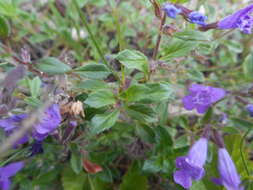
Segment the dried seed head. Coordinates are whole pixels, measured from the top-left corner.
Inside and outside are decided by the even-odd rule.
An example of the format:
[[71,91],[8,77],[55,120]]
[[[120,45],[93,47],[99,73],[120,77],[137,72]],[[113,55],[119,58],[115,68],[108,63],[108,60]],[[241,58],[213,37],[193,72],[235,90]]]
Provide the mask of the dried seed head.
[[81,115],[83,118],[85,116],[83,108],[83,106],[82,102],[78,101],[73,103],[72,102],[71,109],[71,113],[75,116]]

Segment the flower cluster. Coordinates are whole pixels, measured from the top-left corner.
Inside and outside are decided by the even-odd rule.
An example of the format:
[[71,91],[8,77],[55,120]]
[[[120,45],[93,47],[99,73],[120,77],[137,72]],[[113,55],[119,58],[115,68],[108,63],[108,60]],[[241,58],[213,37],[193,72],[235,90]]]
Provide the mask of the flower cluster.
[[209,24],[206,24],[207,17],[199,12],[190,10],[180,5],[165,3],[163,7],[163,9],[168,16],[172,18],[176,18],[177,14],[181,14],[187,21],[200,25],[200,30],[205,31],[211,29],[218,29],[222,30],[233,29],[237,28],[246,34],[250,34],[252,32],[253,24],[253,16],[252,18],[251,14],[253,11],[253,4],[250,5],[242,9],[241,9],[234,13],[217,22]]
[[220,100],[225,97],[226,93],[224,89],[220,88],[210,87],[212,86],[206,86],[198,84],[192,84],[189,89],[189,95],[185,96],[183,99],[184,108],[188,110],[194,110],[192,109],[196,108],[197,112],[203,114],[201,113],[205,113],[210,106]]
[[[208,138],[202,137],[197,141],[196,141],[190,149],[188,155],[179,157],[176,160],[176,168],[180,170],[174,171],[174,181],[179,184],[186,189],[189,189],[192,185],[192,180],[198,180],[202,179],[205,174],[204,165],[206,161],[207,157],[208,147]],[[218,170],[220,174],[220,179],[215,178],[211,180],[218,185],[223,185],[228,190],[243,190],[243,186],[242,188],[239,174],[237,173],[235,165],[226,149],[223,147],[219,147],[218,152]]]
[[189,22],[203,26],[206,25],[205,21],[207,20],[207,16],[206,16],[199,12],[195,11],[190,11],[190,10],[185,8],[181,6],[176,7],[178,6],[169,3],[165,3],[163,7],[163,12],[164,10],[168,17],[173,18],[177,18],[175,17],[179,14],[182,14],[182,16],[186,17],[186,18]]
[[[35,155],[43,152],[42,143],[43,140],[49,135],[58,127],[61,122],[62,118],[61,119],[60,109],[58,104],[53,104],[47,109],[45,111],[41,117],[39,123],[35,124],[32,131],[31,136],[35,139],[35,143],[31,146],[31,153],[30,157]],[[1,168],[0,169],[0,185],[1,189],[6,190],[10,189],[10,180],[9,178],[13,176],[20,170],[24,167],[24,163],[22,162],[16,162],[18,163],[13,163]],[[13,133],[17,130],[19,130],[22,126],[22,121],[30,116],[27,114],[17,114],[19,115],[14,115],[8,118],[7,118],[0,120],[0,127],[3,128],[7,136],[11,135]],[[13,147],[16,147],[29,141],[29,134],[26,134],[13,145]]]

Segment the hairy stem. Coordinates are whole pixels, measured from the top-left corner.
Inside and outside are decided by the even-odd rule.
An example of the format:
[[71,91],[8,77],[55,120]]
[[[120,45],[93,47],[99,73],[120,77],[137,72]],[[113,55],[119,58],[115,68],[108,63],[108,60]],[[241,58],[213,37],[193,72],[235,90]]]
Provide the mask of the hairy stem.
[[160,25],[159,29],[159,33],[156,44],[155,48],[153,52],[153,57],[152,55],[153,60],[156,60],[157,56],[161,41],[162,35],[162,30],[166,20],[166,15],[164,12],[163,14]]

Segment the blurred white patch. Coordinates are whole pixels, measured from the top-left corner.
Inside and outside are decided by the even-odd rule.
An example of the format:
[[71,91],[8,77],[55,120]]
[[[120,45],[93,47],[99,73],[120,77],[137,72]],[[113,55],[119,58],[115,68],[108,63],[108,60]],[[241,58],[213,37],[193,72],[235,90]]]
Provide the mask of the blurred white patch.
[[201,14],[205,15],[206,13],[206,11],[203,5],[201,5],[199,11]]
[[72,28],[71,31],[71,35],[74,40],[76,40],[83,39],[87,37],[87,33],[83,30],[82,29],[79,31],[79,35],[77,29],[76,28]]

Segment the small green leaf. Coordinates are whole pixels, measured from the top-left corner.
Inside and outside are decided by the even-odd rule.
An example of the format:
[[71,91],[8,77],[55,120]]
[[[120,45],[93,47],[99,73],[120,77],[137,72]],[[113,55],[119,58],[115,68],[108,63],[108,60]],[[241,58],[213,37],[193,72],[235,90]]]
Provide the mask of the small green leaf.
[[104,65],[102,64],[96,64],[90,63],[92,64],[88,64],[77,68],[73,71],[83,77],[85,77],[93,79],[103,79],[107,77],[110,73],[109,69]]
[[125,99],[126,101],[130,102],[139,101],[146,98],[147,97],[150,90],[149,88],[144,85],[136,84],[137,85],[133,85],[126,90],[126,91],[121,94],[121,97]]
[[206,79],[205,78],[202,72],[199,71],[195,69],[191,69],[193,70],[189,70],[189,72],[187,74],[190,79],[197,82],[202,82]]
[[245,59],[243,63],[243,72],[246,79],[251,80],[253,79],[253,57],[250,53],[250,55],[248,55]]
[[141,71],[145,73],[149,72],[148,71],[148,59],[145,55],[138,51],[134,50],[128,50],[128,49],[119,53],[116,58],[118,60],[126,67],[129,69],[136,69]]
[[76,86],[76,87],[81,89],[94,90],[92,91],[103,89],[108,88],[107,82],[106,84],[104,81],[98,80],[85,80],[87,81],[83,81]]
[[189,54],[193,49],[195,49],[198,44],[198,43],[191,42],[182,40],[175,39],[177,40],[173,40],[172,42],[165,46],[165,51],[164,49],[163,55],[161,59],[164,60],[169,60],[173,58],[185,56]]
[[93,93],[89,94],[88,98],[86,99],[84,103],[89,105],[90,106],[95,108],[99,108],[107,105],[115,104],[116,102],[115,97],[114,99],[114,95],[111,91],[107,90],[100,90],[98,91],[97,91]]
[[97,134],[103,132],[103,131],[111,128],[116,122],[118,118],[120,112],[117,110],[113,111],[115,112],[100,114],[94,115],[96,116],[92,118],[91,123],[92,127],[91,131],[93,134]]
[[87,181],[87,177],[84,172],[80,172],[79,174],[75,174],[69,166],[65,168],[64,169],[62,175],[61,181],[62,179],[62,185],[64,189],[65,190],[82,190],[83,186],[84,188],[85,181]]
[[156,122],[157,120],[156,114],[153,109],[149,106],[141,104],[135,104],[126,108],[126,110],[130,117],[132,117],[134,119],[141,121],[141,122],[145,122],[149,123]]
[[182,40],[189,41],[210,41],[211,39],[209,34],[194,30],[185,30],[187,31],[179,32],[176,33],[172,36],[174,37]]
[[43,72],[50,74],[62,74],[67,72],[71,70],[71,67],[62,62],[56,58],[52,57],[47,57],[40,60],[39,59],[39,63],[34,66],[38,68],[37,69]]
[[0,38],[5,38],[9,36],[10,34],[10,26],[7,20],[2,16],[0,16]]
[[154,84],[149,84],[145,85],[149,88],[149,91],[147,95],[147,99],[152,101],[153,102],[160,102],[165,100],[172,99],[174,96],[174,90],[170,84],[166,83],[152,83]]
[[32,97],[28,97],[24,99],[25,103],[26,103],[34,107],[38,107],[42,105],[42,103],[39,99]]
[[42,83],[39,77],[35,77],[33,80],[29,80],[29,84],[30,90],[32,97],[37,98],[39,96],[41,84]]
[[70,163],[71,167],[76,174],[79,174],[82,170],[82,157],[79,148],[78,150],[78,146],[75,144],[71,144],[70,148],[71,150],[71,156]]
[[121,184],[119,189],[122,190],[148,190],[148,182],[147,177],[141,174],[139,170],[140,170],[137,166],[137,164],[133,164],[129,170],[128,171],[123,178],[123,183]]

